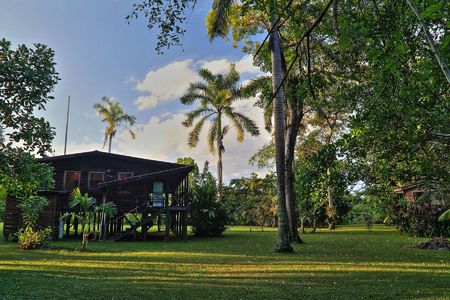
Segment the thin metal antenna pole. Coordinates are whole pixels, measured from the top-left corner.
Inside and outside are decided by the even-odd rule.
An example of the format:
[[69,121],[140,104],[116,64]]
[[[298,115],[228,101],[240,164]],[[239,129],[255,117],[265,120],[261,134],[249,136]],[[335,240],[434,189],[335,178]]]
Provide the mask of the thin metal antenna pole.
[[66,155],[67,143],[68,127],[69,117],[70,101],[70,94],[68,97],[67,111],[66,120],[65,138],[64,151],[64,155]]

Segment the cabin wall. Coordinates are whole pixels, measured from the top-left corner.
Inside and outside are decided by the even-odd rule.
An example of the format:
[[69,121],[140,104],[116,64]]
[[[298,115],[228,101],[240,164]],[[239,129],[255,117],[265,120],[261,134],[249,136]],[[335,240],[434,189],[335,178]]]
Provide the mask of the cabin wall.
[[408,203],[410,203],[414,202],[427,191],[423,190],[425,189],[415,187],[413,188],[407,189],[397,192],[398,198],[405,198]]
[[109,157],[80,157],[64,160],[59,160],[48,162],[54,169],[55,190],[64,190],[64,181],[65,171],[80,171],[80,189],[82,193],[90,192],[98,192],[98,189],[89,189],[89,172],[105,172],[105,181],[115,180],[119,179],[118,176],[119,173],[132,173],[133,176],[160,171],[167,170],[167,166],[155,164],[156,163],[145,163],[145,161],[139,161],[114,159]]
[[4,240],[8,239],[9,235],[13,235],[20,230],[22,222],[22,218],[20,210],[17,206],[19,202],[17,198],[9,196],[7,196],[6,199],[5,214],[4,219],[3,230]]
[[[63,196],[61,193],[49,191],[39,192],[38,195],[41,196],[46,197],[49,202],[49,204],[44,207],[44,211],[40,213],[37,224],[40,229],[51,228],[52,232],[52,237],[56,237],[58,233],[60,210],[61,196]],[[23,227],[23,223],[21,211],[18,206],[20,204],[20,200],[11,196],[7,196],[6,201],[5,218],[3,232],[4,238],[7,239],[9,235],[13,235],[19,231]]]

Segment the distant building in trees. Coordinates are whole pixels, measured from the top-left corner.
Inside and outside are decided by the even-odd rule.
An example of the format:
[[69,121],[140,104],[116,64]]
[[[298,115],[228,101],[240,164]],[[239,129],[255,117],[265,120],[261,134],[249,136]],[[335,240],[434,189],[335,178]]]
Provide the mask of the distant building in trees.
[[398,199],[405,198],[408,203],[412,203],[418,200],[420,197],[429,192],[434,192],[430,199],[431,204],[439,205],[442,204],[443,197],[446,196],[442,192],[442,186],[436,186],[431,187],[424,183],[421,182],[407,185],[395,190]]

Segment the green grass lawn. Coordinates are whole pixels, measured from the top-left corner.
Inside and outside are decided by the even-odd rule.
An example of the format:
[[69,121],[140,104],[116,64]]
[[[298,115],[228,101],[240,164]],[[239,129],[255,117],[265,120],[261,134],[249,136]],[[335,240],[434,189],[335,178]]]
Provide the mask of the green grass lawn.
[[[425,240],[401,236],[392,228],[376,225],[372,232],[361,226],[345,226],[333,231],[322,229],[316,233],[301,235],[306,244],[294,245],[295,254],[277,254],[273,252],[276,235],[275,229],[261,232],[260,228],[234,227],[219,238],[195,238],[190,235],[187,242],[173,240],[165,243],[160,240],[145,242],[88,242],[88,251],[50,250],[23,251],[18,249],[16,244],[0,241],[0,299],[212,299],[450,299],[450,252],[413,249],[403,246]],[[80,246],[81,241],[58,241],[51,244],[59,248]]]

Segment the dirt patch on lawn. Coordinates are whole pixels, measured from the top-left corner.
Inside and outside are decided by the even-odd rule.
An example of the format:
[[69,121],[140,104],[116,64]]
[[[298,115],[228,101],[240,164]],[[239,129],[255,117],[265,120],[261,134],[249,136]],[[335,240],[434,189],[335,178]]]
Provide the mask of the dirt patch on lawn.
[[450,251],[450,241],[444,238],[435,238],[437,239],[433,239],[426,241],[414,244],[409,245],[405,245],[406,247],[413,248],[423,249],[432,250],[446,251]]

